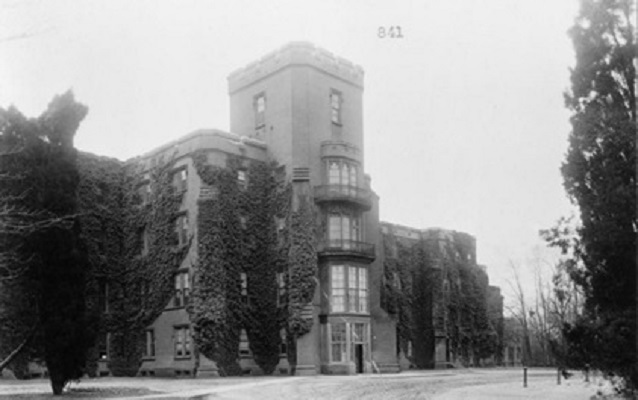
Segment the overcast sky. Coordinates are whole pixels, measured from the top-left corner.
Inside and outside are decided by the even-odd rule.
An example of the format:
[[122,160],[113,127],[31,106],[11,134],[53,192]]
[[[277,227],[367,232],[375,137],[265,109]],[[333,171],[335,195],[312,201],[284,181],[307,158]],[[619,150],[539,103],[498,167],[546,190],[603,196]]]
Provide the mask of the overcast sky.
[[[199,128],[229,129],[228,73],[293,40],[307,40],[363,67],[365,71],[364,118],[366,172],[371,175],[373,188],[380,197],[381,219],[418,228],[440,227],[468,232],[477,238],[478,261],[488,266],[491,282],[504,287],[510,276],[509,261],[526,266],[535,255],[546,257],[536,233],[573,209],[564,195],[559,168],[566,150],[569,125],[562,94],[569,84],[569,67],[575,62],[567,32],[578,10],[577,0],[491,0],[441,1],[372,0],[164,1],[36,1],[0,0],[0,107],[15,106],[29,116],[39,116],[53,96],[72,88],[78,100],[89,106],[89,112],[76,137],[76,146],[84,150],[125,160]],[[400,26],[403,39],[378,38],[378,28]]]

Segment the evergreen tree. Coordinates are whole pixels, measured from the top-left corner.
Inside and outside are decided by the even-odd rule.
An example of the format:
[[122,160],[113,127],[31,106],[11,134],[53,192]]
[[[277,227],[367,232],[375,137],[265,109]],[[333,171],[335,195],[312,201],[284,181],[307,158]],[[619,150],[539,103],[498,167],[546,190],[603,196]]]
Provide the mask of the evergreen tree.
[[[91,341],[86,333],[84,289],[86,253],[79,237],[80,228],[77,216],[77,200],[76,191],[79,180],[73,139],[76,131],[89,109],[76,102],[72,92],[54,98],[44,113],[36,119],[27,119],[14,109],[2,113],[1,146],[5,154],[2,164],[2,175],[16,178],[5,186],[0,199],[4,208],[11,210],[26,210],[26,215],[16,211],[9,214],[31,228],[10,237],[10,244],[18,249],[11,256],[21,262],[19,272],[2,288],[16,294],[25,291],[26,295],[19,298],[16,305],[6,301],[0,311],[24,323],[15,322],[17,329],[33,324],[36,339],[29,349],[36,351],[46,362],[54,394],[59,395],[68,381],[79,378],[83,372],[86,351]],[[29,224],[28,217],[37,219]]]
[[564,252],[574,255],[583,267],[571,269],[571,276],[583,289],[586,297],[585,314],[576,324],[567,326],[565,332],[568,343],[568,361],[573,367],[588,364],[595,368],[624,377],[627,385],[635,388],[638,383],[636,364],[636,235],[638,228],[636,217],[635,145],[636,133],[635,70],[634,63],[636,52],[632,19],[634,12],[631,0],[582,0],[580,12],[570,32],[576,55],[576,64],[571,73],[571,89],[566,95],[566,106],[572,112],[568,154],[562,168],[565,188],[572,202],[579,206],[581,222],[575,242],[566,237],[567,233],[560,225],[544,234],[551,244],[563,247]]

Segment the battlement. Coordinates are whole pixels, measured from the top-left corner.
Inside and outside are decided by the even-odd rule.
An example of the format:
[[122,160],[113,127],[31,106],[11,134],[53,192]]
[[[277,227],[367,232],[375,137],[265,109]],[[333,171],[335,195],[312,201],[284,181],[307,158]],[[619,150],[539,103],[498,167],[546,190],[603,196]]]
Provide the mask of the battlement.
[[228,76],[229,90],[230,94],[252,83],[289,66],[302,65],[310,66],[346,81],[362,89],[364,73],[362,67],[308,42],[291,42],[240,69],[234,71]]

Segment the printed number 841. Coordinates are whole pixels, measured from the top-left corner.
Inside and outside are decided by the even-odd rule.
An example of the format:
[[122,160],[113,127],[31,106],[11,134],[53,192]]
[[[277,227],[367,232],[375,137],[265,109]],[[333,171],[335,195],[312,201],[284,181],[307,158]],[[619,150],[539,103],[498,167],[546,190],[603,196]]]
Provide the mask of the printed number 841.
[[403,36],[402,31],[400,26],[391,26],[387,27],[379,27],[378,30],[378,37],[381,38],[392,38],[390,39],[399,38],[403,38]]

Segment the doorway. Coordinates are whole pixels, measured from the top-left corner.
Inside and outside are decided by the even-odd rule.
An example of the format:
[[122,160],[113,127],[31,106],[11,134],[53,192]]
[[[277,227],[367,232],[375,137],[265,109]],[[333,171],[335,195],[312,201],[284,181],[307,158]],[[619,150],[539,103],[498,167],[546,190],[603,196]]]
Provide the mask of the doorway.
[[355,344],[355,355],[356,373],[363,373],[364,371],[364,365],[363,348],[364,348],[363,344]]

